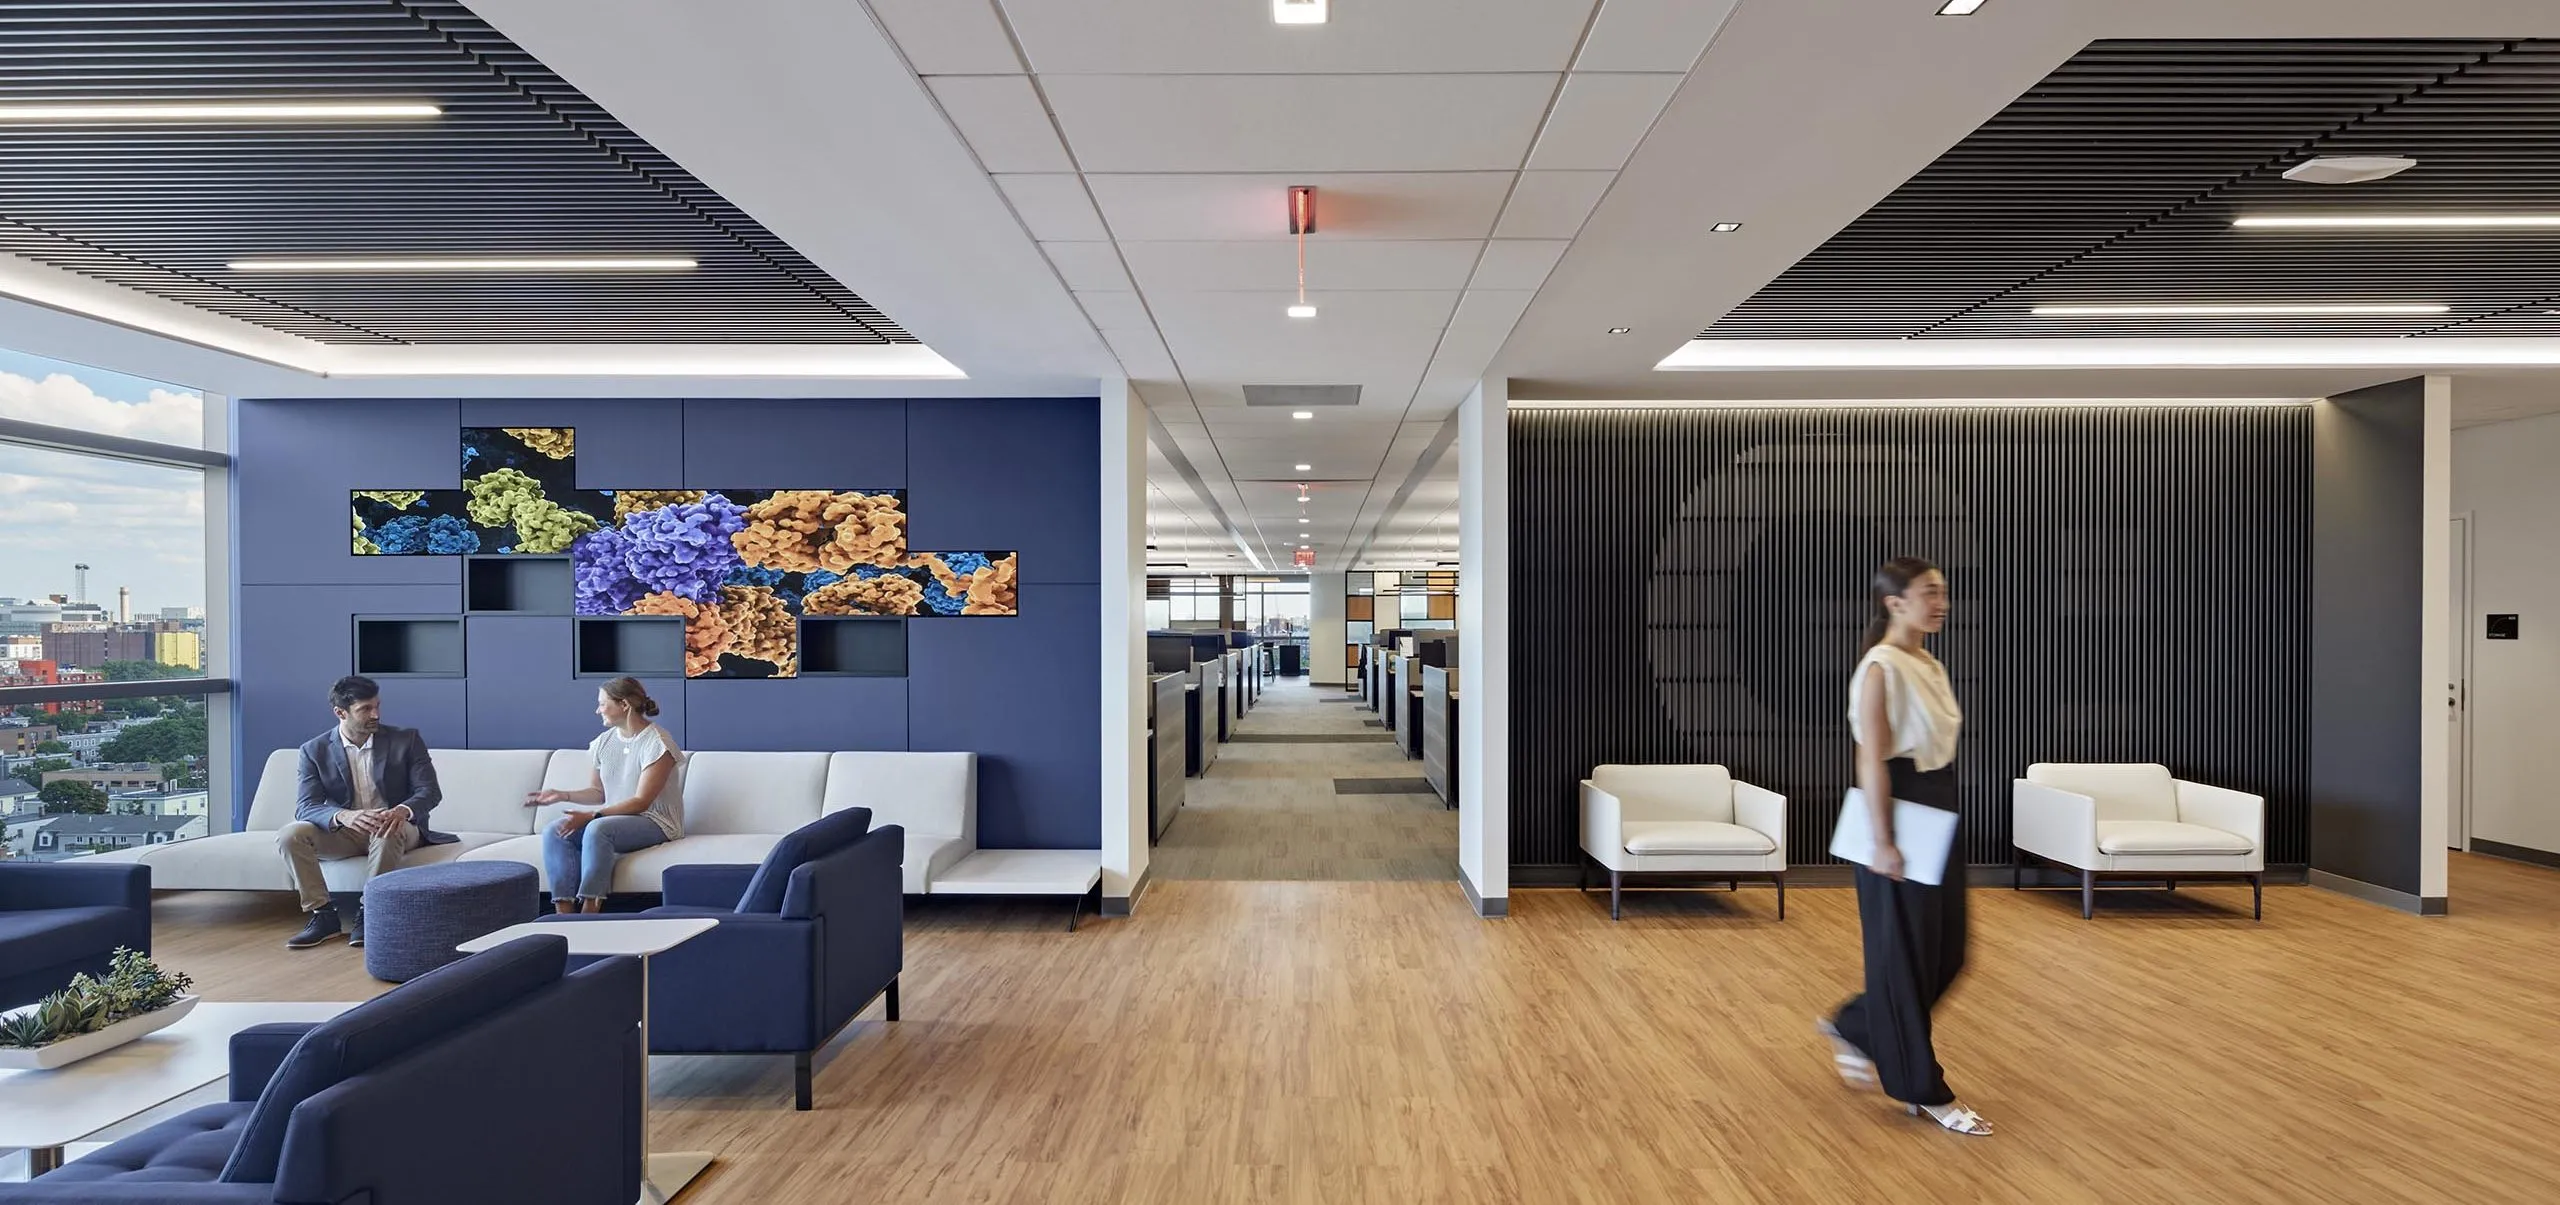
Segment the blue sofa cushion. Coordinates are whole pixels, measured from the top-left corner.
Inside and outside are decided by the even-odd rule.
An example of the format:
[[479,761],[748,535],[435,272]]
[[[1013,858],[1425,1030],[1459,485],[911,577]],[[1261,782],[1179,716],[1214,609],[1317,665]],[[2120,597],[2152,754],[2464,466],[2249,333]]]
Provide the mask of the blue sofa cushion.
[[293,1110],[313,1095],[488,1016],[564,976],[567,958],[565,938],[525,937],[437,969],[316,1026],[297,1043],[254,1104],[244,1134],[221,1173],[223,1182],[273,1183]]
[[872,814],[869,808],[855,807],[831,813],[782,837],[771,849],[735,906],[736,913],[779,914],[792,872],[800,866],[851,845],[871,829]]
[[132,923],[130,910],[118,907],[95,906],[0,912],[0,961],[14,968],[47,966],[105,954],[119,944],[128,944]]
[[126,1183],[214,1183],[241,1136],[253,1106],[248,1103],[221,1103],[195,1109],[111,1144],[42,1176],[43,1184],[107,1181]]

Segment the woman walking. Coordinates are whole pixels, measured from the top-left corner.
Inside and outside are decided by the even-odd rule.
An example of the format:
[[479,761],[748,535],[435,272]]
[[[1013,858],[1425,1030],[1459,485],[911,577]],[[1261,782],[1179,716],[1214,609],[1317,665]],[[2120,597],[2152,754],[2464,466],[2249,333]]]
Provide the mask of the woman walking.
[[653,721],[660,708],[636,679],[621,676],[608,682],[598,691],[596,713],[606,728],[590,745],[594,768],[588,787],[567,791],[547,789],[528,794],[526,807],[563,802],[603,805],[570,812],[548,831],[543,847],[556,911],[597,913],[611,891],[615,865],[623,855],[681,836],[679,751],[673,737]]
[[[1850,718],[1856,742],[1857,776],[1876,836],[1873,864],[1854,869],[1864,956],[1864,988],[1818,1026],[1834,1046],[1837,1070],[1852,1085],[1879,1084],[1887,1095],[1957,1134],[1989,1135],[1993,1127],[1954,1096],[1934,1055],[1931,1012],[1962,971],[1968,939],[1964,868],[1955,852],[1939,887],[1909,880],[1891,828],[1895,799],[1960,813],[1953,767],[1962,716],[1945,669],[1927,650],[1923,641],[1943,627],[1949,606],[1946,576],[1927,560],[1899,556],[1879,566],[1870,584],[1876,610],[1867,632],[1868,648],[1851,683]],[[1964,848],[1960,821],[1952,850]]]

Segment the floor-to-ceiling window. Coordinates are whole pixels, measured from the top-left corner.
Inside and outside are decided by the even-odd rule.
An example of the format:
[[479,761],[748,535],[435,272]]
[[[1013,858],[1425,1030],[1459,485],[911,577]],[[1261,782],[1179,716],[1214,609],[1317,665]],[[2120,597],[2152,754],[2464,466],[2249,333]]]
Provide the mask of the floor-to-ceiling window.
[[196,837],[230,829],[228,716],[217,712],[228,690],[223,653],[218,514],[229,461],[220,449],[221,402],[192,389],[0,349],[0,827],[0,857],[46,860]]

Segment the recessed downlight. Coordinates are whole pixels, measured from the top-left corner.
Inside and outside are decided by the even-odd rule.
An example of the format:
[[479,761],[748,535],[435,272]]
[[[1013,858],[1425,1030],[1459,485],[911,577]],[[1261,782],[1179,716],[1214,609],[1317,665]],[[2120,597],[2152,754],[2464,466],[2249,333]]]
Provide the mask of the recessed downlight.
[[417,119],[441,116],[441,107],[431,104],[401,103],[176,102],[136,102],[0,104],[0,124],[77,122],[140,123],[211,121],[259,122],[264,121]]
[[689,257],[525,256],[439,257],[385,256],[252,259],[232,261],[227,266],[232,271],[275,273],[378,273],[387,274],[600,272],[661,272],[692,271],[698,264]]
[[1631,332],[1631,328],[1623,326],[1608,328],[1607,334],[1616,335],[1623,335]]
[[1980,10],[1988,0],[1947,0],[1938,11],[1939,16],[1959,17],[1972,15]]
[[2560,228],[2560,213],[2468,214],[2403,214],[2350,214],[2248,215],[2233,220],[2234,229],[2531,229]]
[[1311,519],[1303,517],[1297,521],[1302,525],[1311,523]]
[[2034,316],[2061,318],[2167,317],[2302,317],[2427,315],[2448,313],[2450,306],[2442,304],[2275,304],[2161,304],[2036,306],[2030,311]]
[[1294,471],[1303,473],[1312,471],[1311,464],[1304,463],[1294,464]]
[[1286,307],[1286,316],[1295,319],[1311,319],[1317,316],[1317,308],[1310,304],[1293,304]]
[[1299,410],[1292,413],[1291,417],[1295,420],[1311,420],[1314,416],[1313,411],[1303,410]]
[[1319,25],[1328,21],[1328,0],[1272,0],[1272,18],[1277,25]]
[[1742,228],[1742,223],[1728,221],[1714,223],[1710,228],[1713,233],[1728,233],[1735,232]]

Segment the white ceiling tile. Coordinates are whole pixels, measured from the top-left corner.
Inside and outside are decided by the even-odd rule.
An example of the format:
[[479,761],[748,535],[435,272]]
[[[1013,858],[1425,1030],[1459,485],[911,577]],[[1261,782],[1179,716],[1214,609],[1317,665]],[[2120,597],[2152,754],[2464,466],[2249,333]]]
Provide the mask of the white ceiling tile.
[[1107,240],[1110,236],[1085,189],[1083,181],[1073,174],[998,174],[993,177],[1036,240],[1053,241]]
[[1496,238],[1571,238],[1576,235],[1615,177],[1615,171],[1530,171],[1522,172],[1494,231]]
[[1534,290],[1539,287],[1570,244],[1565,240],[1496,240],[1489,243],[1471,282],[1471,288],[1479,290]]
[[1421,240],[1482,239],[1489,233],[1514,174],[1509,172],[1317,174],[1297,175],[1197,175],[1107,174],[1089,176],[1093,196],[1121,241],[1293,241],[1288,231],[1286,190],[1294,184],[1318,188],[1318,233],[1310,237],[1310,244],[1385,239]]
[[1670,74],[1606,74],[1576,73],[1569,77],[1529,159],[1528,168],[1542,170],[1616,170],[1625,163],[1684,77]]
[[[1556,86],[1556,75],[1486,74],[1482,75],[1181,76],[1044,76],[1043,85],[1077,159],[1086,172],[1272,172],[1457,171],[1518,168]],[[1603,100],[1597,122],[1605,126],[1609,104]],[[1593,95],[1617,90],[1603,85]]]
[[1045,74],[1280,74],[1561,71],[1592,9],[1592,0],[1335,0],[1324,26],[1278,27],[1265,0],[1007,0],[1004,7],[1035,69]]
[[1189,393],[1179,383],[1148,383],[1137,387],[1137,391],[1150,408],[1158,413],[1160,420],[1171,426],[1176,421],[1197,422]]
[[1149,296],[1167,344],[1194,379],[1259,383],[1361,383],[1364,387],[1364,408],[1372,404],[1402,406],[1429,359],[1457,295],[1445,292],[1371,292],[1309,293],[1320,314],[1313,320],[1290,319],[1282,311],[1295,297],[1287,292],[1212,292]]
[[990,173],[1067,172],[1076,168],[1057,139],[1054,128],[1027,76],[936,76],[925,81]]
[[1467,379],[1471,389],[1535,294],[1525,290],[1469,290],[1462,298],[1435,353],[1428,375],[1435,378],[1459,377]]
[[1180,376],[1172,357],[1154,330],[1150,328],[1103,328],[1099,332],[1112,349],[1130,378],[1158,381],[1172,380]]
[[[1444,290],[1465,288],[1484,244],[1469,240],[1400,241],[1379,239],[1330,241],[1320,234],[1311,238],[1305,250],[1308,283],[1326,290]],[[1125,242],[1121,246],[1130,271],[1144,290],[1183,291],[1261,289],[1294,284],[1297,268],[1295,247],[1285,240],[1196,242]]]
[[1740,0],[1606,0],[1574,64],[1574,70],[1594,72],[1662,72],[1686,74]]
[[920,75],[1020,73],[1023,69],[990,0],[869,0],[870,7]]
[[1110,242],[1047,242],[1041,247],[1072,291],[1130,291],[1135,287],[1123,267],[1117,248]]
[[1136,293],[1128,291],[1108,292],[1079,292],[1074,295],[1100,329],[1132,329],[1152,325],[1152,318]]

